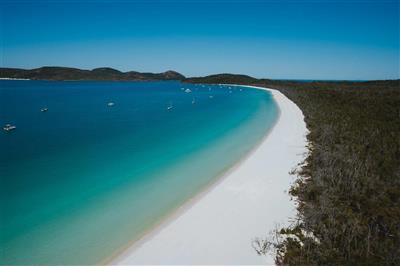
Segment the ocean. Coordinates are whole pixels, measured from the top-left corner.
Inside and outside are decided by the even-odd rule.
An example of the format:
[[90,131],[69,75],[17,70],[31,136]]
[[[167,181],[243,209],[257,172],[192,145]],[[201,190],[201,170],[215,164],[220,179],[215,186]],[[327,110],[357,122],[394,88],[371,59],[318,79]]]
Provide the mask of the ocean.
[[16,129],[9,132],[2,130],[0,137],[0,264],[94,264],[102,262],[140,237],[189,199],[211,184],[256,146],[273,126],[279,115],[279,110],[271,94],[266,91],[250,88],[231,86],[185,84],[176,81],[160,82],[55,81],[21,81],[1,80],[0,85],[0,123],[16,125]]

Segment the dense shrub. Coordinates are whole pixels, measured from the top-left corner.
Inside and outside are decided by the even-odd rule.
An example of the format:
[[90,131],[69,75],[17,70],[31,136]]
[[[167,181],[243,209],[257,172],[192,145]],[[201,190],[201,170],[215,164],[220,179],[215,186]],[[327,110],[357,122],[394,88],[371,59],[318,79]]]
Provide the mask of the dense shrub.
[[287,84],[283,82],[263,85],[276,88],[297,104],[303,111],[309,132],[308,138],[310,152],[303,165],[297,171],[298,179],[289,192],[297,201],[298,220],[292,226],[276,231],[277,237],[268,240],[259,245],[259,252],[264,253],[272,249],[276,251],[276,264],[281,265],[400,265],[400,86],[399,81],[380,81],[356,83],[297,83]]

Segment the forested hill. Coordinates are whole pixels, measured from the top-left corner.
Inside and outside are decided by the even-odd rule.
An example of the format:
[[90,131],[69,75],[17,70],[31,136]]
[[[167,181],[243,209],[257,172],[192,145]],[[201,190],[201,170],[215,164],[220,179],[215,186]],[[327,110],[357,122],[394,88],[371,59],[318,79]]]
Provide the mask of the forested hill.
[[123,80],[127,81],[144,80],[182,80],[186,78],[183,75],[174,71],[168,71],[161,73],[144,73],[133,71],[123,72],[110,68],[96,68],[92,70],[85,70],[76,68],[60,67],[40,67],[42,68],[30,69],[31,70],[12,68],[0,68],[0,78],[30,79],[35,80]]
[[192,77],[185,79],[185,82],[192,83],[196,83],[227,84],[250,84],[258,82],[259,80],[250,76],[238,74],[234,74],[222,73],[224,74],[219,74],[211,75],[203,77]]

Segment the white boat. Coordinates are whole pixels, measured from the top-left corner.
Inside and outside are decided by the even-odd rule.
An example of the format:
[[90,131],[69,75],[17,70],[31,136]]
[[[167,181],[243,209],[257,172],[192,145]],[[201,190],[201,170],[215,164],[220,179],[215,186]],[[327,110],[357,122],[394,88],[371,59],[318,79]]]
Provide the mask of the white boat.
[[167,110],[171,110],[173,107],[172,103],[171,103],[167,106]]
[[209,98],[211,99],[215,96],[212,95],[210,95]]
[[192,98],[192,104],[195,104],[195,98]]
[[186,93],[190,93],[193,92],[189,89],[185,89],[184,93],[185,92]]
[[3,128],[3,130],[7,131],[11,131],[16,129],[16,126],[10,124],[6,124]]
[[113,102],[109,102],[107,105],[110,107],[114,106],[116,104]]
[[48,110],[48,108],[46,107],[44,108],[43,108],[39,111],[43,112],[47,112]]

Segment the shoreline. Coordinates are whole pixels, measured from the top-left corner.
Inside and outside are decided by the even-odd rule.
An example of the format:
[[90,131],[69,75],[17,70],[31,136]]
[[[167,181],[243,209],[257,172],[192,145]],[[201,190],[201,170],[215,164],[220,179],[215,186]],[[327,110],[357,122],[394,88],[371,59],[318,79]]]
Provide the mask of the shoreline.
[[[141,236],[136,239],[131,241],[126,245],[120,249],[115,252],[111,256],[100,263],[102,265],[114,265],[127,251],[132,252],[143,244],[150,239],[159,232],[165,227],[171,223],[180,216],[182,215],[211,191],[211,190],[225,179],[257,150],[273,130],[280,118],[281,114],[281,111],[278,105],[278,114],[276,120],[270,129],[268,129],[266,133],[258,143],[245,154],[236,162],[232,165],[228,167],[219,174],[216,175],[205,187],[188,199],[181,205],[176,208],[166,215],[160,218],[158,222],[149,229],[144,232]],[[230,84],[217,84],[220,85],[225,85],[234,86],[247,87],[249,86]]]
[[[278,107],[278,116],[272,128],[268,130],[262,140],[236,163],[214,179],[201,191],[189,199],[171,213],[161,218],[159,222],[141,236],[116,252],[102,263],[114,265],[123,264],[234,264],[238,264],[235,256],[241,257],[244,264],[264,264],[274,262],[272,257],[267,258],[258,256],[253,249],[250,255],[247,248],[246,255],[240,255],[240,250],[236,250],[235,254],[232,258],[232,250],[228,247],[219,247],[225,249],[226,256],[218,256],[213,258],[213,256],[203,256],[202,249],[206,248],[215,250],[215,248],[210,248],[210,242],[214,242],[212,238],[208,241],[202,237],[202,248],[190,248],[191,244],[189,235],[197,230],[200,224],[197,218],[204,218],[211,215],[209,209],[198,205],[204,205],[212,193],[218,197],[210,202],[215,203],[222,202],[217,198],[224,195],[215,191],[219,188],[222,187],[237,175],[244,177],[241,168],[247,168],[248,162],[255,159],[263,164],[263,158],[258,155],[264,153],[261,149],[271,142],[270,135],[277,131],[277,127],[282,124],[282,115],[287,111],[283,103],[284,99],[289,102],[297,108],[301,115],[301,122],[305,128],[304,117],[298,107],[284,96],[278,91],[260,87],[230,84],[222,84],[220,85],[239,86],[265,90],[271,93]],[[278,222],[287,223],[288,218],[294,217],[294,204],[287,199],[286,210],[291,208],[290,215],[286,212],[285,217],[287,221],[283,221],[281,216]],[[268,231],[274,229],[270,226],[254,236],[247,242],[248,248],[252,249],[251,241],[258,237],[264,237]],[[230,217],[232,214],[226,216],[225,222],[233,223],[235,221],[230,218],[242,218],[243,216],[238,213],[235,217]],[[288,172],[301,162],[300,159],[283,173],[288,176]],[[305,135],[307,131],[304,131],[303,138],[304,142],[302,155],[306,152],[305,143]],[[211,225],[206,227],[201,233],[207,234],[207,230],[212,228],[212,222]],[[188,250],[184,250],[185,247],[192,251],[196,251],[192,255],[188,256]],[[183,222],[184,227],[189,230],[184,230],[179,224]],[[162,254],[156,253],[161,250],[155,247],[162,247]],[[290,189],[290,184],[286,184],[285,190]],[[216,233],[221,233],[221,237],[225,234],[218,229]],[[255,174],[248,171],[245,176]],[[254,205],[248,205],[243,211]],[[289,194],[281,192],[288,198]],[[154,253],[160,254],[155,258]],[[246,259],[252,256],[251,261]],[[181,245],[186,241],[187,245]],[[295,179],[291,177],[291,182]],[[226,207],[226,204],[221,204]]]

